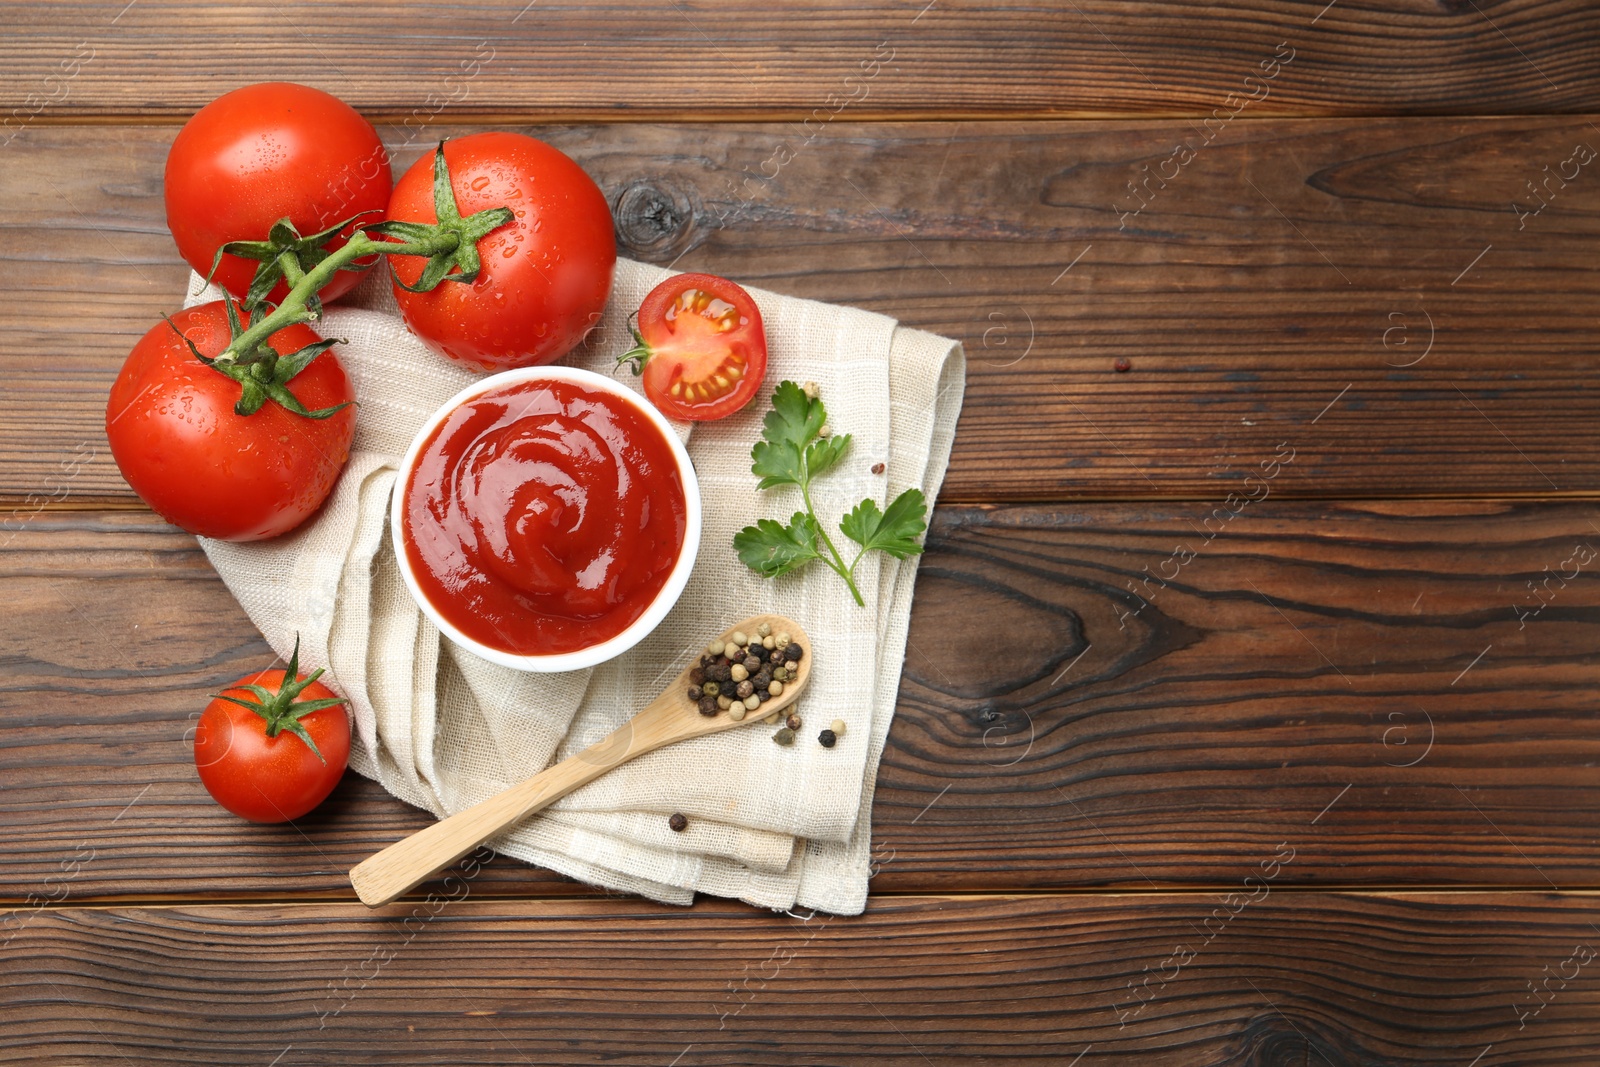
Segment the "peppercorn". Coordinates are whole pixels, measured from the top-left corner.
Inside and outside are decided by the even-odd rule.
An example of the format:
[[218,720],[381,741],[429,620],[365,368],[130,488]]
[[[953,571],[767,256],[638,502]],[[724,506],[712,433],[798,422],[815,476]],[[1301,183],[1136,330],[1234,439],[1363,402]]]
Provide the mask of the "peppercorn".
[[707,672],[708,677],[717,682],[726,682],[731,680],[731,669],[729,665],[719,663],[708,669]]
[[1131,369],[1131,361],[1125,357],[1119,357],[1114,361],[1113,368],[1116,373],[1125,373]]
[[761,643],[763,648],[770,651],[775,647],[775,642],[772,636],[768,635],[763,637]]
[[753,654],[748,656],[742,661],[747,671],[753,673],[759,671],[762,666],[762,660]]
[[758,704],[764,703],[771,698],[769,692],[764,688],[757,688],[753,694],[753,698],[757,700]]
[[823,729],[818,736],[819,743],[826,748],[830,748],[834,747],[837,741],[837,735],[832,729]]
[[768,692],[775,697],[782,694],[784,687],[783,682],[775,679],[769,683]]
[[791,713],[785,721],[785,725],[792,730],[799,730],[802,725],[802,720],[798,713]]
[[682,832],[688,827],[688,821],[685,815],[681,813],[673,813],[669,819],[669,828],[675,832]]
[[747,679],[740,682],[735,691],[738,697],[742,699],[749,697],[754,691],[755,687],[752,681]]
[[747,716],[747,710],[742,703],[731,706],[729,710],[729,717],[735,721],[741,721]]
[[819,394],[819,390],[817,384],[813,381],[806,381],[802,387],[802,391],[807,399],[816,399]]
[[883,462],[877,462],[872,465],[870,469],[873,474],[882,474],[885,472],[886,466]]
[[800,661],[804,655],[804,649],[797,643],[790,643],[784,650],[786,660]]
[[718,682],[712,681],[707,681],[701,688],[701,696],[715,697],[721,693],[721,686]]
[[743,646],[748,643],[748,639],[746,635],[743,631],[735,631],[731,636],[732,642],[738,646]]
[[839,736],[843,736],[846,732],[846,723],[841,719],[834,719],[830,725],[832,732]]
[[779,729],[773,736],[773,740],[779,745],[787,747],[793,744],[795,736],[794,730],[786,727]]
[[785,631],[781,631],[774,636],[775,646],[786,648],[791,641],[791,635]]
[[708,696],[703,696],[698,705],[699,711],[702,715],[710,717],[716,715],[719,709],[715,698]]
[[798,671],[799,665],[797,661],[791,659],[786,661],[783,666],[786,671],[792,676]]
[[750,673],[743,663],[735,663],[730,668],[730,677],[733,682],[742,682],[747,679]]
[[779,720],[779,713],[774,712],[764,717],[763,722],[767,725],[776,725]]
[[704,683],[707,677],[706,670],[702,667],[697,667],[690,670],[688,677],[690,683],[694,685],[699,685]]
[[743,706],[748,710],[754,710],[759,706],[760,701],[757,695],[753,693],[749,696],[743,699]]
[[717,706],[722,710],[728,710],[733,702],[731,698],[725,694],[716,696]]
[[774,681],[785,681],[789,680],[789,674],[787,670],[781,666],[774,669],[772,673]]
[[770,684],[774,680],[770,670],[764,669],[750,679],[757,690],[765,690]]
[[830,438],[832,434],[831,426],[825,422],[818,430],[818,436],[822,438]]
[[696,685],[690,685],[687,690],[688,699],[692,702],[698,702],[704,694],[700,686]]
[[725,642],[722,640],[715,640],[708,645],[707,649],[707,653],[714,657],[721,655],[725,649]]
[[756,634],[764,638],[772,634],[772,629],[770,624],[766,622],[761,622],[756,628]]
[[785,650],[775,649],[766,654],[766,661],[771,664],[776,665],[785,662]]

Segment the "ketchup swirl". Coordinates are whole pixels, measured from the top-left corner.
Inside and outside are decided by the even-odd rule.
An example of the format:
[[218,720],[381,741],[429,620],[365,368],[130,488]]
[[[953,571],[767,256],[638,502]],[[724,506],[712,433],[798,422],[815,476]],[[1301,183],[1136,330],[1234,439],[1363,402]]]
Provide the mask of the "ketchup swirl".
[[513,384],[473,398],[449,413],[426,441],[404,492],[404,545],[411,568],[428,601],[463,634],[487,646],[518,655],[554,654],[589,648],[619,634],[644,612],[669,578],[683,546],[687,520],[684,490],[673,453],[659,428],[618,396],[560,380]]

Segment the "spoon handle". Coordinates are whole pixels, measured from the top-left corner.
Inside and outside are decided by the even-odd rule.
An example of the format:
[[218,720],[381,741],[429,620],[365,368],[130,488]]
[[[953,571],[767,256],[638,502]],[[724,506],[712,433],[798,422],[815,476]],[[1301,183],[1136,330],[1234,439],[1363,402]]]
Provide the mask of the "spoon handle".
[[675,739],[661,728],[666,725],[661,704],[653,704],[602,740],[546,770],[475,805],[412,834],[368,858],[348,872],[359,899],[371,908],[387,904],[485,842],[615,767]]

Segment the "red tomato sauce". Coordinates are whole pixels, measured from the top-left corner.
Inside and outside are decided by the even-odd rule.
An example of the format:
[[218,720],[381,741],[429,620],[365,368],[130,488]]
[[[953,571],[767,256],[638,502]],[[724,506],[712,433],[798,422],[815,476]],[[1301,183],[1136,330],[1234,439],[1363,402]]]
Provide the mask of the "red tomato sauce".
[[657,426],[619,397],[565,381],[517,383],[474,398],[452,411],[427,440],[405,490],[403,542],[410,566],[429,603],[462,633],[484,645],[516,655],[541,655],[580,651],[616,636],[642,615],[665,584],[683,549],[687,519],[685,492],[671,448]]

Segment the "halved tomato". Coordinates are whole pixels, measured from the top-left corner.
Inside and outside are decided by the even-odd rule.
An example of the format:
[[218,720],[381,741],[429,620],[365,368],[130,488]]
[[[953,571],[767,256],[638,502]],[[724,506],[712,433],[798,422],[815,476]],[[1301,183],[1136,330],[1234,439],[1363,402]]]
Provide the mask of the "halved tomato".
[[682,274],[667,279],[648,294],[641,305],[634,334],[637,346],[617,359],[632,364],[636,374],[642,372],[645,395],[667,417],[693,421],[708,421],[722,418],[744,407],[760,390],[768,361],[762,317],[748,293],[734,282],[708,274]]

